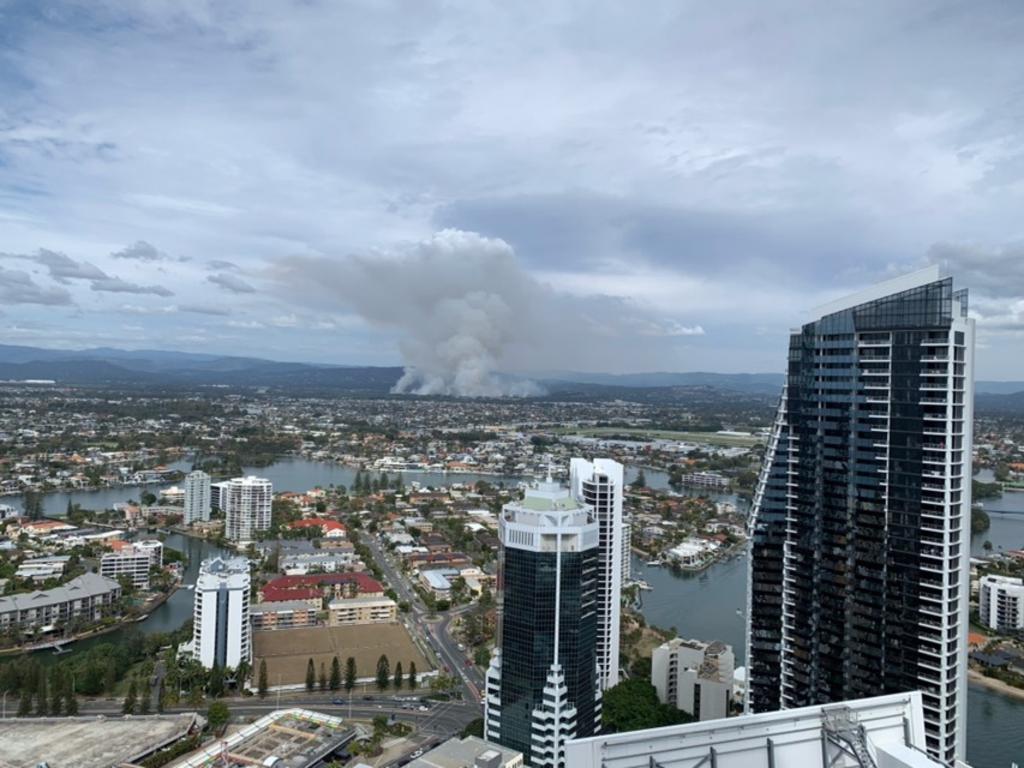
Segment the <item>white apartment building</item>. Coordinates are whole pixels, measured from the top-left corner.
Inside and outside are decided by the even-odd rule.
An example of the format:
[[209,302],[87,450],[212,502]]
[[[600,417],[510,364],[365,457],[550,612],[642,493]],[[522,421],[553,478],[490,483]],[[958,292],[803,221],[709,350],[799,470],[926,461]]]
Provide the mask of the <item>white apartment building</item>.
[[240,557],[224,559],[218,557],[202,562],[195,589],[193,638],[191,642],[191,653],[206,669],[216,666],[235,668],[242,661],[247,661],[251,658],[250,599],[250,570],[248,558]]
[[257,532],[270,529],[273,492],[272,484],[270,480],[253,476],[235,478],[223,484],[220,493],[220,507],[226,516],[225,532],[228,539],[237,542],[245,542],[255,540]]
[[161,568],[163,564],[163,544],[157,540],[146,540],[129,544],[121,543],[115,551],[103,554],[100,561],[100,574],[108,578],[115,579],[122,575],[128,576],[136,589],[145,590],[150,589],[150,573],[152,568]]
[[619,683],[619,657],[623,560],[628,544],[624,544],[623,507],[624,469],[620,463],[607,459],[596,459],[592,462],[582,458],[573,458],[570,462],[570,489],[576,499],[594,510],[599,528],[597,599],[598,612],[597,656],[602,688],[607,689]]
[[1002,632],[1013,632],[1024,629],[1024,579],[994,575],[986,575],[980,579],[979,600],[979,612],[982,623],[987,627]]
[[735,657],[731,647],[718,641],[707,643],[699,641],[676,638],[653,649],[651,681],[661,702],[673,706],[690,714],[702,721],[727,717],[729,701],[732,697]]
[[209,521],[211,510],[211,480],[208,474],[199,470],[189,473],[184,480],[184,524],[190,525],[197,521]]

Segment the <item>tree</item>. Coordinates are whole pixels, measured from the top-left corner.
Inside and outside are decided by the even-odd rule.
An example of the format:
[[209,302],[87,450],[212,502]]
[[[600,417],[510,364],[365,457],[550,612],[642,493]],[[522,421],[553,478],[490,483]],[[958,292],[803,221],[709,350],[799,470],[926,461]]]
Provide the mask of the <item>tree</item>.
[[633,482],[631,487],[638,488],[645,488],[647,485],[646,477],[643,469],[641,468],[638,472],[637,476]]
[[207,721],[210,728],[214,731],[219,731],[227,724],[230,719],[230,711],[226,703],[218,700],[211,703],[208,709],[207,716]]
[[123,702],[122,709],[122,714],[134,714],[137,701],[137,686],[134,677],[130,682],[126,697]]
[[19,698],[19,702],[17,712],[17,717],[28,717],[31,713],[31,702],[32,698],[31,693],[27,690],[23,690]]
[[483,718],[476,718],[465,726],[460,735],[464,739],[470,736],[474,736],[482,739],[484,730],[484,722]]
[[327,678],[325,663],[321,661],[320,665],[319,676],[318,680],[319,684],[319,691],[326,691],[328,687],[328,676]]
[[265,698],[268,691],[268,678],[267,667],[265,659],[261,659],[259,667],[258,678],[258,693],[261,698]]
[[991,552],[993,548],[992,542],[989,540],[985,540],[983,544],[983,549],[987,552]]
[[313,659],[311,657],[308,659],[305,682],[305,685],[307,692],[311,692],[315,689],[316,683],[316,673]]
[[210,671],[207,688],[209,695],[213,698],[218,698],[222,696],[224,692],[224,670],[219,664],[215,664]]
[[415,662],[411,662],[410,665],[408,675],[408,687],[413,690],[415,690],[417,686],[417,672]]
[[477,666],[484,667],[488,666],[490,659],[490,652],[486,645],[482,645],[475,649],[474,654],[474,661]]
[[142,694],[140,702],[140,714],[145,715],[149,714],[151,709],[152,692],[152,688],[148,679],[147,680],[142,689]]
[[390,680],[390,664],[386,654],[382,654],[379,658],[377,664],[377,670],[376,681],[378,689],[382,691],[388,688]]
[[45,671],[40,667],[37,684],[36,697],[37,695],[35,713],[38,716],[45,716],[48,711],[47,683]]
[[344,686],[346,691],[351,692],[356,685],[357,675],[356,663],[354,657],[349,656],[347,659],[346,664]]
[[657,727],[692,721],[693,717],[670,705],[659,703],[655,688],[647,679],[631,678],[620,683],[607,690],[604,694],[602,702],[603,733],[630,731]]
[[329,685],[330,691],[338,691],[341,686],[341,668],[339,658],[335,655],[332,660]]
[[395,667],[393,679],[393,684],[396,690],[401,689],[404,679],[402,663],[398,662]]
[[65,701],[64,708],[66,716],[74,716],[78,714],[78,705],[73,686],[70,680],[66,682],[65,689]]
[[60,716],[63,712],[63,704],[64,682],[63,676],[60,666],[55,666],[50,679],[50,684],[49,688],[50,694],[49,714],[52,716]]

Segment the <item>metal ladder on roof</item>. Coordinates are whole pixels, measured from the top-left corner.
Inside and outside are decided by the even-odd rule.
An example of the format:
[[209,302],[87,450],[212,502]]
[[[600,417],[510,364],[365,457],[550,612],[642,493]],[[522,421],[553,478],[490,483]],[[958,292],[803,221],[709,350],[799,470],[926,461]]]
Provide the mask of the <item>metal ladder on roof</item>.
[[853,758],[859,768],[877,768],[877,764],[868,747],[865,729],[851,709],[845,706],[841,706],[822,710],[822,746],[823,768],[831,768],[844,755]]

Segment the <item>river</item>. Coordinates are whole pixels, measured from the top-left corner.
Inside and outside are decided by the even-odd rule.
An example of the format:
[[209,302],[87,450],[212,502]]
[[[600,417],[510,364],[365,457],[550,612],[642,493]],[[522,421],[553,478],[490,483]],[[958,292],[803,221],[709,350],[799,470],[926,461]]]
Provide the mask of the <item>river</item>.
[[[643,593],[643,613],[650,623],[663,627],[675,627],[682,636],[708,640],[719,639],[732,645],[739,665],[745,661],[744,618],[746,587],[746,556],[741,556],[716,565],[699,574],[686,573],[676,576],[667,568],[649,567],[634,557],[633,573],[647,580],[655,589]],[[1008,768],[1014,759],[1024,765],[1024,703],[972,685],[968,698],[968,760],[974,768]],[[316,486],[351,485],[356,470],[341,465],[288,457],[262,468],[245,468],[249,472],[272,479],[276,491],[304,491]],[[996,549],[1024,548],[1024,494],[1010,494],[984,503],[991,520],[991,529],[972,538],[973,555],[985,555],[984,542],[989,539]],[[144,621],[74,645],[75,652],[101,642],[116,642],[124,633],[138,630],[146,633],[171,631],[190,618],[194,592],[183,587]],[[145,488],[121,487],[92,491],[50,494],[43,499],[46,515],[63,516],[69,500],[86,508],[108,508],[116,503],[139,497]],[[208,542],[171,533],[166,539],[167,546],[184,551],[189,559],[184,585],[194,585],[200,561],[221,552]],[[467,474],[415,473],[402,473],[404,482],[440,486],[483,479],[492,482],[516,483],[521,478],[500,478]],[[667,473],[645,470],[646,481],[652,488],[667,488]],[[741,510],[747,508],[744,500],[731,495],[719,495],[714,498],[736,504]],[[627,467],[626,482],[634,480],[638,470]],[[187,471],[191,467],[187,460],[170,466]]]

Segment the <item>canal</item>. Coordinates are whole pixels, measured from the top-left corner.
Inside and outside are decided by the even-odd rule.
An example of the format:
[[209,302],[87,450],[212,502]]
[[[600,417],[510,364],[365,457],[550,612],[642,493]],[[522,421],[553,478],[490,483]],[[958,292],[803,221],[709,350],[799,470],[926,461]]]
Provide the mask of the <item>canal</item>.
[[[646,580],[654,589],[643,593],[643,613],[649,623],[665,628],[675,627],[681,636],[728,642],[735,650],[738,665],[745,663],[744,615],[746,599],[746,556],[739,556],[698,573],[673,574],[668,568],[649,567],[634,556],[633,575]],[[968,697],[968,736],[967,757],[973,768],[1008,768],[1014,760],[1024,765],[1024,702],[972,685]],[[74,645],[75,653],[100,642],[115,642],[129,631],[164,632],[176,629],[191,616],[193,592],[186,587],[194,585],[200,561],[223,552],[208,542],[172,533],[165,539],[168,546],[183,551],[189,559],[183,587],[142,622]],[[247,472],[270,478],[276,491],[304,491],[316,486],[351,485],[356,470],[340,465],[289,457],[263,468],[247,468]],[[971,548],[973,555],[985,555],[984,541],[991,541],[994,550],[1024,548],[1024,494],[1008,494],[984,504],[992,522],[989,530],[972,537]],[[129,499],[138,499],[145,487],[121,487],[109,489],[47,495],[43,503],[47,515],[63,516],[69,500],[86,508],[107,508]],[[467,474],[402,473],[403,482],[437,486],[481,480],[514,484],[521,479]],[[653,488],[667,488],[667,473],[645,470],[646,481]],[[716,500],[729,501],[745,511],[745,501],[732,495],[712,495]],[[638,470],[627,467],[627,483],[635,479]],[[170,466],[189,471],[188,460]],[[19,497],[6,497],[2,502],[19,504]],[[154,491],[164,486],[150,486]]]

